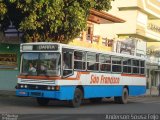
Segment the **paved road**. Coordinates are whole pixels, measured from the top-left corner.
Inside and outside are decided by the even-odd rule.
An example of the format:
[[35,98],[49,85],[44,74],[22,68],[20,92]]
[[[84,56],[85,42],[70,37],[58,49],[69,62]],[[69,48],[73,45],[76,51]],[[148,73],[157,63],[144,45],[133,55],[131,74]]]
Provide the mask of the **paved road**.
[[[106,99],[101,103],[97,103],[95,104],[91,103],[87,100],[84,101],[80,108],[74,108],[68,107],[67,103],[63,101],[51,101],[49,105],[44,107],[40,106],[38,106],[35,99],[33,98],[25,98],[10,96],[11,97],[5,96],[0,96],[0,113],[4,115],[5,114],[36,114],[31,117],[28,115],[21,115],[21,116],[24,120],[27,119],[33,118],[34,119],[46,118],[47,115],[47,120],[49,120],[53,118],[53,116],[47,114],[54,114],[54,120],[70,118],[71,117],[67,115],[72,115],[72,119],[76,114],[80,115],[81,114],[85,114],[80,117],[82,118],[86,118],[86,115],[90,114],[94,118],[101,117],[105,118],[105,116],[103,115],[110,114],[136,114],[134,113],[141,114],[152,114],[159,113],[160,115],[160,97],[135,97],[129,98],[129,103],[124,105],[120,104],[116,104],[112,99],[106,100]],[[93,116],[96,115],[95,117]],[[86,119],[87,120],[90,118]]]

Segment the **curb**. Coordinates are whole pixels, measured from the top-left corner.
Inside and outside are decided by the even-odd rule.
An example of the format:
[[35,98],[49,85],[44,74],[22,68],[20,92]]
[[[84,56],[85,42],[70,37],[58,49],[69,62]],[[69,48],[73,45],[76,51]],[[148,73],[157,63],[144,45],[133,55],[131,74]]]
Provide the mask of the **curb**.
[[159,95],[145,95],[142,97],[160,97]]

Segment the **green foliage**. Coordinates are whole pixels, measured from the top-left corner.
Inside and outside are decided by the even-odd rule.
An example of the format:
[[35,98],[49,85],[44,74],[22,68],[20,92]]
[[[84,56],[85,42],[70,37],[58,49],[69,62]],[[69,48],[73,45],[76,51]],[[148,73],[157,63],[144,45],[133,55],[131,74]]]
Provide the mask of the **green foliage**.
[[7,12],[7,8],[4,2],[4,0],[0,0],[0,20],[3,20],[4,18],[4,16]]
[[[4,0],[0,0],[0,23],[2,23],[3,23],[4,26],[5,22],[4,24],[3,22],[5,18],[7,11],[7,7],[4,2]],[[2,29],[2,25],[0,24],[0,31]]]
[[68,42],[68,41],[73,39],[79,35],[81,31],[85,29],[87,20],[89,14],[89,10],[92,8],[99,10],[108,10],[112,7],[111,6],[110,4],[112,0],[9,0],[5,1],[1,0],[0,4],[0,8],[3,7],[0,10],[0,15],[1,19],[4,18],[1,22],[3,30],[5,29],[9,22],[11,20],[14,24],[20,30],[25,33],[24,34],[23,39],[27,42],[33,42],[37,41],[38,42],[45,41]]

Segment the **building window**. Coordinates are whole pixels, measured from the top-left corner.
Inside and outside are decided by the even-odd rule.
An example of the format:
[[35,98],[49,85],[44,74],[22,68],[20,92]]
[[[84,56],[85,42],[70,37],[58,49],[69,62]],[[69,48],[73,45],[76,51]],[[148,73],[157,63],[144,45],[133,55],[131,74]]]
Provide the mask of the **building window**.
[[92,23],[88,23],[87,26],[86,36],[86,40],[91,43],[93,42],[93,33],[94,25]]

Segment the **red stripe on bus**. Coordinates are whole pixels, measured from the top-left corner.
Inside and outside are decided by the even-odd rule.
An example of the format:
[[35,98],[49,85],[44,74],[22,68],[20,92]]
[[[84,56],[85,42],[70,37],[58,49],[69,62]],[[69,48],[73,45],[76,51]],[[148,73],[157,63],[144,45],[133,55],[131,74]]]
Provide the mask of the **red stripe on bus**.
[[141,75],[129,74],[121,74],[121,76],[134,77],[145,77],[145,75]]
[[30,79],[43,80],[47,79],[48,80],[56,80],[62,78],[60,77],[56,76],[58,77],[54,77],[42,76],[25,76],[21,75],[19,76],[18,77],[18,78],[25,79]]

